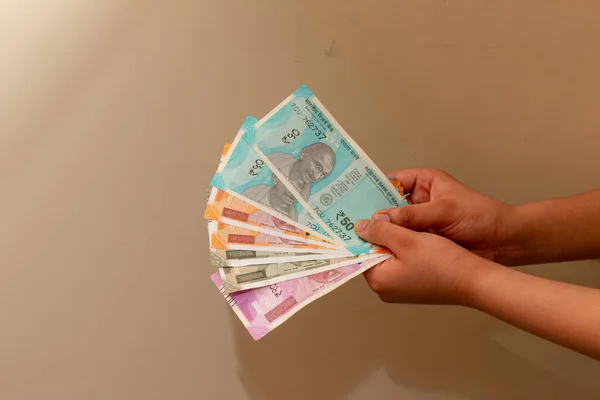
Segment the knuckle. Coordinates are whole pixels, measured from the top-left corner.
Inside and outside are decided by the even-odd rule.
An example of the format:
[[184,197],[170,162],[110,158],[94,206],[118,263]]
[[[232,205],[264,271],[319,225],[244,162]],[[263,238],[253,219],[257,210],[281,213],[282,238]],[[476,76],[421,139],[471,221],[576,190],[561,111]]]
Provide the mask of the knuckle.
[[438,168],[432,168],[428,171],[433,175],[448,175],[445,171]]
[[415,215],[415,211],[413,207],[409,206],[401,207],[395,210],[395,218],[394,223],[403,226],[410,226],[411,222],[414,221]]
[[453,178],[450,174],[443,170],[435,168],[431,168],[433,169],[428,169],[428,173],[432,176],[438,178],[453,179]]
[[368,234],[372,237],[380,237],[384,234],[386,225],[384,221],[376,219],[372,219],[367,228]]

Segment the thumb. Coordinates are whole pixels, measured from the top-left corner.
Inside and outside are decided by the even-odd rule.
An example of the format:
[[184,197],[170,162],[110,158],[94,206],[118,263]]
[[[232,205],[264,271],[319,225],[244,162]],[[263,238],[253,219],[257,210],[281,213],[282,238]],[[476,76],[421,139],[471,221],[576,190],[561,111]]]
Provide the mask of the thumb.
[[378,212],[376,216],[387,213],[392,223],[412,230],[440,229],[447,225],[453,209],[451,204],[443,200],[439,200],[430,202],[389,209]]
[[413,243],[416,233],[397,225],[393,224],[390,220],[389,215],[385,214],[376,214],[372,220],[361,220],[356,222],[355,229],[358,236],[367,241],[378,245],[386,247],[396,254]]

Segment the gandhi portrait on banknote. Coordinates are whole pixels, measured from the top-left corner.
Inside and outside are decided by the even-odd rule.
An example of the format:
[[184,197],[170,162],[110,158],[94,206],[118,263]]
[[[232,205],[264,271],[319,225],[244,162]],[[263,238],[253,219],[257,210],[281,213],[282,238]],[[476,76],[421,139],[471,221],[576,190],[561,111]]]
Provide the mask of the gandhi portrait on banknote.
[[[335,164],[335,153],[331,147],[323,143],[315,143],[302,149],[299,159],[287,153],[272,153],[266,157],[273,163],[296,188],[306,201],[310,195],[310,184],[322,180],[330,174]],[[291,192],[273,175],[273,186],[265,185],[259,185],[251,187],[244,191],[243,195],[282,213],[294,221],[298,221],[298,216],[293,206],[295,199]]]

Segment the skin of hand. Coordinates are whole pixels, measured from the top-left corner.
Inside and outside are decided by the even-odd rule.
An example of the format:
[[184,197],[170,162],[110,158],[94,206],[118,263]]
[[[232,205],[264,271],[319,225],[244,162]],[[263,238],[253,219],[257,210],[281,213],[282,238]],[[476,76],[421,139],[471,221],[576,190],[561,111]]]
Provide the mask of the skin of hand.
[[481,194],[465,186],[443,171],[431,169],[398,170],[387,175],[399,181],[406,192],[411,192],[412,205],[380,211],[389,215],[393,223],[414,230],[435,233],[451,240],[478,255],[503,265],[512,266],[600,258],[600,188],[569,197],[515,206],[511,206]]
[[425,231],[443,236],[484,258],[505,264],[512,264],[509,254],[518,243],[512,243],[510,237],[510,223],[515,212],[513,207],[472,190],[443,171],[432,169],[412,169],[392,172],[386,175],[396,179],[402,184],[404,191],[411,194],[412,205],[404,207],[384,210],[380,212],[389,215],[392,223],[415,231]]
[[367,241],[389,248],[393,253],[392,257],[366,271],[364,275],[370,287],[384,302],[395,303],[449,304],[472,307],[539,336],[600,360],[600,290],[553,281],[530,275],[500,265],[476,255],[445,238],[431,233],[412,231],[389,222],[387,214],[376,214],[372,220],[359,220],[355,226],[356,233]]
[[481,262],[490,263],[443,237],[425,232],[416,232],[391,223],[387,214],[376,214],[372,220],[361,220],[356,223],[355,230],[358,235],[368,241],[389,248],[393,253],[392,257],[366,271],[364,275],[369,285],[384,302],[467,305],[471,286],[480,270]]

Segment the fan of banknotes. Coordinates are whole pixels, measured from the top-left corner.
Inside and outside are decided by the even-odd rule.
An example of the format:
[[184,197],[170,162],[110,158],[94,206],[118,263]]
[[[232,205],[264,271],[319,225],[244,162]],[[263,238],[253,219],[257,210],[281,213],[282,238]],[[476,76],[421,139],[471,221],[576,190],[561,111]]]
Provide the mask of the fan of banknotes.
[[389,180],[337,122],[307,86],[303,85],[261,120],[248,116],[232,142],[225,144],[216,173],[211,182],[205,216],[208,221],[211,261],[217,271],[210,277],[254,339],[260,339],[305,306],[389,257],[389,251],[363,241],[354,233],[354,225],[357,220],[371,217],[378,210],[407,205],[400,182]]

